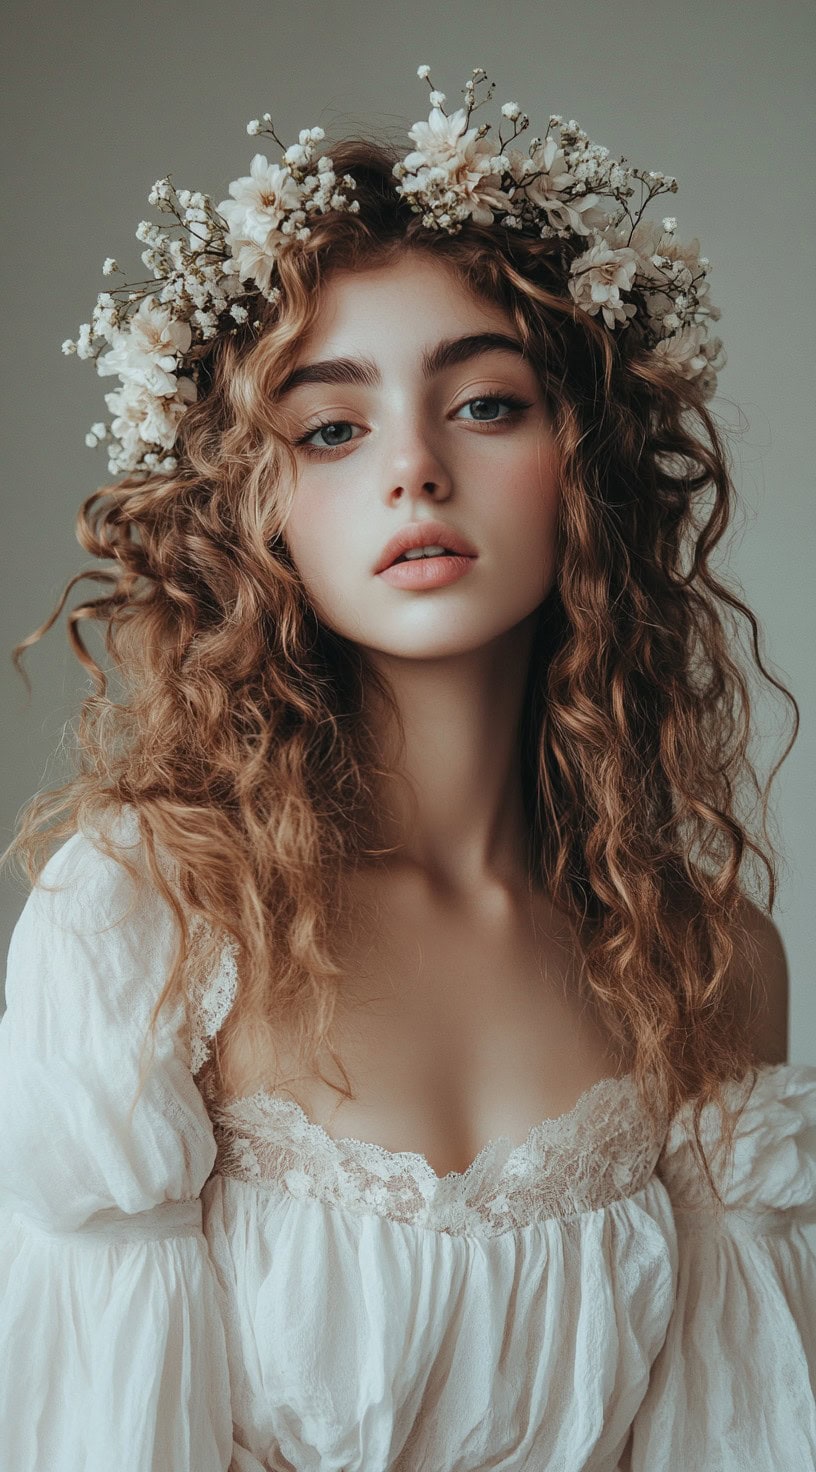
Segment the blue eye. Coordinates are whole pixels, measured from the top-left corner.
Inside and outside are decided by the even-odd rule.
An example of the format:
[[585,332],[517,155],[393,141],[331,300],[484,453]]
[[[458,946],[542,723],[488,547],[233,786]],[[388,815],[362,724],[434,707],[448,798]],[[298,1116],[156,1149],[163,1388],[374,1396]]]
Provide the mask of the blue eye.
[[[314,434],[321,433],[327,430],[332,431],[345,427],[352,428],[350,421],[324,421],[314,429],[309,431],[305,438],[299,439],[297,445],[308,445],[308,442]],[[318,449],[328,449],[332,447],[328,446],[312,446],[309,448]]]
[[[474,418],[469,421],[486,427],[507,422],[516,418],[525,410],[531,407],[530,403],[512,394],[499,395],[487,394],[474,397],[468,400],[455,411],[456,416],[462,408],[468,408],[472,405],[499,404],[507,405],[510,412],[500,418],[495,417],[486,419]],[[314,436],[327,430],[332,431],[345,428],[355,428],[349,420],[330,421],[324,420],[306,430],[303,435],[295,440],[295,446],[301,448],[309,457],[324,458],[332,456],[335,450],[354,442],[348,439],[338,442],[335,446],[319,445],[309,443]]]
[[[504,403],[513,405],[515,407],[523,407],[521,400],[513,400],[492,395],[487,395],[471,399],[461,406],[461,408],[469,408],[473,405],[482,405],[489,404],[498,405]],[[496,421],[489,419],[478,419],[475,422],[487,423]]]

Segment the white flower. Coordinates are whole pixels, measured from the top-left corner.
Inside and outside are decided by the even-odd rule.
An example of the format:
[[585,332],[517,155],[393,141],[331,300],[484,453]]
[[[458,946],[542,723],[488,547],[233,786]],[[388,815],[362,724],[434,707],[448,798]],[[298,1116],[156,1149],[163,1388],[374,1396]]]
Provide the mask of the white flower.
[[174,316],[169,306],[159,306],[151,295],[143,299],[138,309],[130,318],[126,330],[115,329],[111,337],[112,349],[97,359],[97,371],[102,376],[117,373],[124,379],[142,386],[152,394],[169,397],[177,392],[178,379],[175,372],[180,358],[191,346],[192,332],[189,323]]
[[94,350],[92,342],[93,333],[90,323],[80,324],[79,335],[75,346],[77,355],[81,358],[88,359],[94,357]]
[[158,244],[161,239],[161,228],[150,221],[142,220],[137,226],[135,233],[135,237],[147,244],[154,246]]
[[148,197],[150,203],[170,202],[173,190],[169,176],[163,176],[155,182]]
[[426,122],[417,121],[409,131],[408,136],[417,146],[417,151],[406,154],[402,161],[407,172],[439,166],[446,171],[452,165],[458,165],[465,156],[476,157],[491,150],[483,140],[472,146],[478,130],[474,128],[466,133],[466,110],[459,109],[448,117],[439,108],[433,107]]
[[172,398],[154,396],[140,384],[126,381],[119,390],[105,394],[105,402],[112,415],[111,434],[121,445],[123,454],[130,463],[128,468],[134,468],[146,444],[171,450],[177,435],[178,425],[185,411],[197,397],[196,385],[189,379],[181,378],[177,380],[178,394]]
[[248,240],[239,242],[237,250],[233,242],[233,258],[223,262],[224,272],[236,272],[242,282],[252,279],[264,293],[269,289],[276,258],[262,246]]
[[711,367],[717,370],[721,370],[727,362],[727,356],[722,339],[718,337],[715,337],[701,345],[701,351],[705,353]]
[[571,262],[569,289],[576,303],[592,316],[601,310],[607,327],[613,328],[617,322],[625,323],[637,310],[633,303],[621,304],[620,291],[630,291],[638,263],[637,253],[630,248],[610,249],[605,242],[600,242]]
[[201,335],[204,340],[209,340],[216,334],[217,328],[217,317],[211,312],[198,309],[193,314],[193,318],[201,329]]
[[229,228],[225,236],[225,244],[232,253],[232,260],[225,262],[225,269],[234,270],[242,280],[254,279],[261,290],[269,286],[277,247],[285,237],[282,227],[291,211],[299,211],[302,201],[301,188],[288,170],[269,164],[265,155],[255,154],[250,165],[250,175],[230,182],[229,189],[233,198],[221,201],[217,208],[227,221]]
[[478,137],[479,128],[466,129],[467,115],[465,109],[459,109],[448,117],[439,108],[433,107],[427,122],[416,122],[408,135],[418,147],[402,159],[403,178],[396,190],[402,194],[415,194],[431,203],[453,188],[462,216],[470,215],[476,224],[492,224],[495,210],[511,208],[511,197],[498,189],[499,177],[492,171],[493,145],[487,137]]
[[[647,317],[659,337],[663,335],[663,323],[673,330],[672,316],[682,320],[690,300],[689,293],[693,281],[697,278],[693,291],[699,303],[708,297],[709,283],[700,269],[699,242],[696,238],[687,243],[680,242],[658,222],[641,219],[631,233],[631,246],[639,255],[639,284],[644,287]],[[629,234],[628,221],[603,232],[610,247],[625,243]]]
[[691,379],[696,378],[708,365],[708,359],[701,351],[705,330],[702,326],[695,324],[686,324],[680,331],[657,342],[654,351],[670,362],[673,368],[684,377]]
[[422,81],[428,78],[430,71],[429,65],[423,64],[417,68],[417,75]]
[[106,276],[110,275],[119,270],[118,264],[114,258],[106,258],[103,264],[102,270],[102,274]]
[[304,167],[310,160],[310,152],[302,145],[298,143],[289,146],[283,155],[285,162],[299,168]]
[[[654,280],[656,284],[665,283],[670,267],[657,265],[654,258],[658,257],[676,267],[673,275],[682,285],[682,279],[687,276],[689,281],[694,275],[700,275],[699,242],[696,238],[687,243],[678,242],[671,231],[666,231],[666,220],[660,225],[653,221],[641,219],[632,232],[630,244],[642,257],[642,269],[644,274]],[[607,231],[607,239],[611,244],[616,240],[622,242],[629,232],[627,222],[623,222],[613,230]],[[702,281],[698,287],[698,295],[708,290],[708,284]]]
[[[606,217],[594,193],[569,196],[578,181],[570,171],[563,151],[553,138],[549,136],[532,150],[527,160],[518,150],[509,151],[511,172],[524,186],[524,193],[533,205],[545,210],[549,224],[558,229],[568,229],[580,235],[589,235],[591,228],[601,224]],[[538,174],[536,178],[525,177],[532,173]]]

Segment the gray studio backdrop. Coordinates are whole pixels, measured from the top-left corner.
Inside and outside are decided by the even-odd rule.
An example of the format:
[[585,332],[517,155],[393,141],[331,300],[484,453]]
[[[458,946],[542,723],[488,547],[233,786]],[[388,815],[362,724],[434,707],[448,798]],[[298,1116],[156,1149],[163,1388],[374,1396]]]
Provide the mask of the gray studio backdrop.
[[[246,121],[269,110],[281,139],[294,142],[301,127],[321,125],[329,137],[381,128],[398,137],[428,112],[427,86],[415,73],[425,61],[452,111],[474,66],[484,66],[497,87],[481,118],[495,122],[501,102],[515,100],[532,118],[523,146],[552,111],[577,119],[593,138],[639,166],[677,175],[680,192],[657,200],[651,211],[676,215],[680,240],[698,236],[713,264],[711,288],[729,358],[713,408],[730,431],[740,509],[727,549],[728,566],[760,620],[765,658],[795,692],[803,714],[800,738],[775,785],[774,820],[785,858],[777,911],[791,972],[790,1060],[816,1063],[816,991],[813,981],[815,626],[811,573],[816,544],[814,500],[813,117],[807,94],[814,69],[814,13],[806,0],[736,4],[731,0],[659,0],[479,3],[346,4],[192,0],[28,5],[17,2],[6,11],[4,111],[6,238],[3,272],[3,477],[2,844],[10,840],[18,810],[37,788],[56,785],[65,772],[67,728],[92,684],[67,647],[64,615],[25,661],[35,689],[31,705],[8,657],[11,646],[42,622],[70,574],[91,564],[73,536],[79,502],[106,480],[106,451],[85,448],[85,431],[106,413],[103,396],[117,381],[99,378],[92,363],[60,353],[109,283],[100,273],[104,258],[115,256],[132,282],[145,276],[134,231],[140,219],[162,220],[146,199],[154,180],[170,171],[177,187],[205,190],[218,201],[267,141],[247,137]],[[764,772],[780,751],[786,707],[760,700],[755,754]],[[27,893],[7,869],[2,880],[2,952]],[[84,582],[73,598],[102,590]],[[97,659],[103,645],[84,629]]]

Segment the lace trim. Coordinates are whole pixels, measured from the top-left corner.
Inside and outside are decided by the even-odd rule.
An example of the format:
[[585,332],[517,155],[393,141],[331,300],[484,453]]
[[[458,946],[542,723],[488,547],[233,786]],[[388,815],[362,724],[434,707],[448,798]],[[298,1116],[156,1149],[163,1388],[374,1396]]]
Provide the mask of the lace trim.
[[564,1218],[602,1207],[643,1187],[652,1175],[666,1133],[640,1105],[633,1075],[601,1079],[584,1093],[569,1112],[533,1126],[524,1142],[515,1147],[506,1136],[487,1142],[467,1169],[440,1177],[422,1154],[395,1151],[350,1137],[335,1139],[309,1118],[297,1101],[263,1090],[212,1108],[211,1114],[218,1150],[213,1172],[298,1199],[311,1199],[361,1215],[374,1215],[455,1235],[491,1237],[550,1218]]
[[237,945],[231,936],[226,936],[216,965],[209,975],[204,972],[201,958],[205,942],[213,933],[210,925],[200,913],[194,913],[190,921],[190,948],[188,964],[192,977],[190,985],[187,1011],[190,1039],[192,1075],[197,1075],[211,1056],[211,1043],[227,1016],[235,1000],[238,984],[237,959]]

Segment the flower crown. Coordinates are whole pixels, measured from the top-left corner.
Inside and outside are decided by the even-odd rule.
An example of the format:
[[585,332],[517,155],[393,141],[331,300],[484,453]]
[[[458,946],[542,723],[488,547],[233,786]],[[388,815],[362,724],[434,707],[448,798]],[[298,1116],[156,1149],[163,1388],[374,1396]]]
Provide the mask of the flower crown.
[[[472,113],[492,96],[494,82],[478,104],[474,92],[487,73],[477,67],[463,89],[467,106],[447,115],[444,94],[432,88],[427,64],[416,71],[431,87],[429,120],[416,122],[407,135],[417,147],[394,165],[395,189],[428,228],[458,234],[466,220],[574,243],[570,259],[563,257],[568,289],[578,309],[601,317],[608,330],[623,329],[637,316],[647,349],[662,356],[683,378],[697,382],[703,400],[712,398],[725,358],[721,338],[708,339],[707,320],[721,314],[708,300],[709,259],[699,255],[699,241],[683,245],[675,240],[676,218],[666,216],[660,225],[641,218],[652,197],[678,189],[673,176],[638,170],[591,140],[575,121],[550,114],[545,136],[531,139],[527,155],[511,145],[530,124],[515,102],[503,103],[500,114],[514,126],[506,141],[498,133],[498,153],[487,137],[491,124],[469,127]],[[213,336],[236,332],[257,308],[259,296],[275,304],[282,294],[274,279],[277,254],[283,246],[309,238],[309,216],[335,211],[359,212],[355,180],[347,173],[338,181],[329,156],[315,157],[315,146],[325,135],[321,128],[303,129],[277,165],[255,153],[248,175],[229,183],[230,197],[214,208],[209,195],[173,188],[170,174],[154,183],[148,201],[178,222],[165,227],[141,220],[135,236],[148,245],[140,258],[162,285],[157,296],[146,282],[136,291],[130,284],[99,295],[90,322],[81,325],[77,341],[65,340],[62,352],[95,359],[100,376],[118,374],[122,387],[104,396],[112,423],[94,423],[85,438],[87,446],[108,445],[110,473],[173,471],[178,467],[173,451],[181,417],[198,396],[198,364]],[[246,125],[249,135],[267,133],[283,149],[268,113]],[[102,275],[122,274],[116,261],[108,257]],[[635,214],[629,206],[638,180],[642,198]],[[610,213],[599,205],[601,195],[616,202]]]

